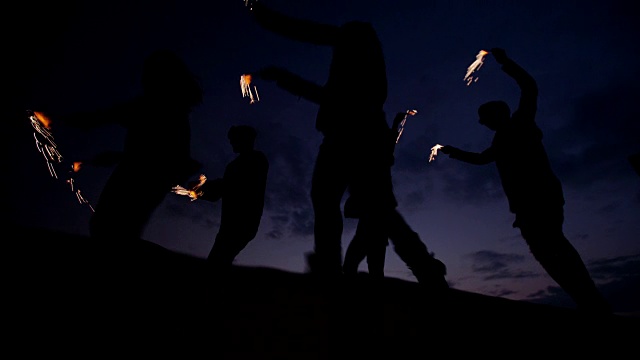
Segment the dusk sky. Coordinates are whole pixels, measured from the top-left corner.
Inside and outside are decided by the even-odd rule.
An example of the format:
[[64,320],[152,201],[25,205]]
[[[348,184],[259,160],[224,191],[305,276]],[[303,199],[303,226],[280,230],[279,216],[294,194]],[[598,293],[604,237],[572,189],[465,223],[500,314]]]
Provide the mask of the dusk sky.
[[[384,47],[390,91],[385,107],[389,124],[396,112],[417,109],[417,115],[409,118],[396,149],[396,162],[392,170],[399,210],[432,252],[448,266],[447,280],[452,288],[501,297],[574,307],[571,301],[534,260],[513,221],[494,165],[474,166],[439,155],[429,163],[430,148],[436,144],[451,145],[470,151],[482,151],[490,144],[494,132],[478,124],[476,109],[485,101],[502,99],[515,109],[520,90],[489,54],[476,74],[478,80],[468,86],[462,78],[480,50],[501,47],[537,80],[540,95],[537,119],[553,167],[562,182],[565,194],[565,234],[581,255],[599,287],[617,312],[640,312],[640,179],[627,158],[640,151],[639,21],[631,3],[618,1],[468,1],[260,0],[278,11],[297,17],[337,25],[349,20],[368,20],[375,26]],[[88,235],[89,205],[79,203],[65,182],[67,167],[54,179],[36,148],[32,128],[24,111],[31,109],[51,115],[53,136],[66,165],[108,151],[122,150],[124,130],[114,125],[85,132],[57,125],[55,116],[106,107],[139,94],[142,62],[154,49],[167,48],[177,51],[201,81],[205,91],[204,102],[192,112],[192,156],[203,164],[201,172],[211,179],[221,176],[227,163],[235,157],[226,136],[230,125],[249,124],[258,130],[257,148],[265,152],[270,162],[265,210],[258,235],[236,259],[236,264],[277,268],[297,272],[306,271],[305,254],[313,249],[313,215],[309,193],[313,166],[322,135],[314,129],[317,105],[286,92],[268,81],[254,80],[261,101],[251,104],[241,93],[239,77],[268,65],[279,65],[321,85],[327,78],[331,49],[290,40],[258,27],[242,0],[78,1],[54,5],[27,0],[14,10],[18,26],[3,31],[11,35],[26,31],[2,46],[9,50],[9,108],[4,110],[3,122],[11,124],[2,135],[6,145],[4,185],[9,222]],[[172,250],[202,258],[207,256],[219,227],[220,205],[169,193],[150,224],[144,238]],[[86,167],[73,176],[88,203],[95,203],[112,168]],[[389,246],[385,271],[387,276],[416,281],[409,271]],[[345,220],[344,249],[353,235],[355,220]],[[131,179],[131,202],[136,201],[136,191],[148,179]],[[358,79],[367,74],[353,74],[353,92],[358,92]],[[149,126],[163,126],[148,118]]]

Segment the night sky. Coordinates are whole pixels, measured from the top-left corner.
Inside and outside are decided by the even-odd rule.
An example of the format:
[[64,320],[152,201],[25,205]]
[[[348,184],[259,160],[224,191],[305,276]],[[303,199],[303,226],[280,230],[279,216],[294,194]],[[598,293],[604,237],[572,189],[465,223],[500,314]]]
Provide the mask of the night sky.
[[[417,115],[408,119],[396,152],[396,163],[392,170],[399,210],[432,252],[448,266],[447,280],[453,288],[501,297],[574,307],[571,301],[534,260],[513,221],[494,165],[475,166],[452,160],[442,153],[428,163],[430,148],[436,144],[451,145],[470,151],[483,151],[490,143],[494,133],[477,123],[476,109],[485,101],[502,99],[514,109],[519,95],[518,88],[489,54],[476,74],[478,80],[468,86],[462,78],[480,50],[499,47],[534,76],[539,86],[538,126],[543,130],[545,146],[565,192],[565,234],[584,259],[596,283],[618,312],[640,312],[640,179],[627,158],[640,151],[639,21],[630,3],[610,1],[465,1],[263,0],[266,5],[292,16],[338,25],[349,20],[371,21],[378,33],[384,47],[390,91],[385,107],[389,124],[396,112],[417,109]],[[201,170],[209,179],[221,176],[227,163],[235,157],[226,137],[229,126],[248,123],[258,130],[257,146],[270,160],[265,210],[258,235],[236,259],[236,264],[273,267],[298,272],[306,271],[304,254],[313,249],[313,215],[309,194],[312,169],[322,136],[314,127],[317,106],[264,81],[254,80],[261,100],[253,105],[241,93],[239,77],[268,65],[279,65],[321,85],[326,79],[332,50],[287,39],[258,27],[242,0],[116,1],[77,1],[58,4],[36,1],[22,1],[7,13],[15,21],[3,23],[5,64],[5,104],[3,111],[4,173],[5,215],[11,223],[88,235],[89,205],[80,204],[64,179],[67,167],[54,179],[36,148],[26,109],[50,114],[56,143],[67,164],[123,147],[124,130],[114,125],[85,132],[57,125],[55,116],[110,106],[139,94],[142,62],[154,49],[167,48],[177,51],[201,81],[205,91],[204,101],[192,114],[192,156],[204,164]],[[219,227],[220,203],[197,201],[170,193],[151,221],[144,238],[174,251],[202,258],[207,256]],[[88,202],[94,204],[112,168],[87,166],[72,176]],[[387,251],[386,276],[416,281],[390,247]],[[355,220],[345,220],[343,248],[353,236]],[[131,178],[131,202],[136,201],[135,191],[148,180]],[[358,78],[367,74],[353,74],[353,92],[358,91]]]

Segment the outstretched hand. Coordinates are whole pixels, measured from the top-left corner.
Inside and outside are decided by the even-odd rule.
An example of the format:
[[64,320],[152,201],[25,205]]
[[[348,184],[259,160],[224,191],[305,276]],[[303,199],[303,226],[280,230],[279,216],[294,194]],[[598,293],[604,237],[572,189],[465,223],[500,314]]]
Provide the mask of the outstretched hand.
[[446,145],[441,148],[440,149],[441,152],[448,155],[458,150],[458,149],[454,147],[449,145]]
[[493,56],[495,59],[499,64],[503,64],[509,59],[507,55],[505,50],[501,48],[492,48],[490,51]]

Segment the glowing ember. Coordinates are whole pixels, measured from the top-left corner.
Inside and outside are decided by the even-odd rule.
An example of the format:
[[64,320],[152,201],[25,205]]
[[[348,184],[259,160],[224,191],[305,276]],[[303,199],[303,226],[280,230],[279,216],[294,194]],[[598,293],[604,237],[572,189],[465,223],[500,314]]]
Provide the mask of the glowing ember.
[[476,82],[478,79],[477,75],[474,78],[473,74],[479,70],[482,66],[484,62],[484,58],[489,52],[484,50],[480,50],[476,56],[476,60],[467,68],[466,76],[465,74],[464,80],[467,84],[468,87],[472,82]]
[[429,158],[429,162],[433,161],[437,155],[438,150],[442,148],[443,146],[439,144],[437,144],[431,148],[431,152]]
[[178,195],[187,196],[191,198],[191,202],[197,200],[199,196],[203,194],[200,189],[207,180],[206,176],[202,173],[199,177],[199,183],[190,188],[186,188],[179,185],[172,187],[172,192]]
[[407,118],[409,115],[413,116],[417,114],[417,110],[407,110],[403,119],[400,123],[399,126],[398,134],[396,140],[396,144],[397,144],[404,130],[404,128]]
[[76,172],[80,171],[82,163],[82,162],[77,161],[72,164],[72,171],[74,172]]
[[257,102],[255,101],[260,101],[256,86],[253,86],[253,92],[251,86],[252,76],[249,74],[243,74],[240,79],[240,85],[243,97],[250,97],[250,104]]

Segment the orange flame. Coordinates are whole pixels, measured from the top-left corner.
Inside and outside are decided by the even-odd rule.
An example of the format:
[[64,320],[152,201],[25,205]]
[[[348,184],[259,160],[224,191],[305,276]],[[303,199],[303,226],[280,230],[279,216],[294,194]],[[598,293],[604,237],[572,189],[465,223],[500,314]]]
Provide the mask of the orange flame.
[[46,128],[49,129],[51,129],[50,124],[51,124],[51,120],[45,115],[41,112],[33,111],[34,115],[39,122]]
[[73,163],[72,168],[73,172],[78,172],[81,168],[82,162],[78,161],[74,162]]

